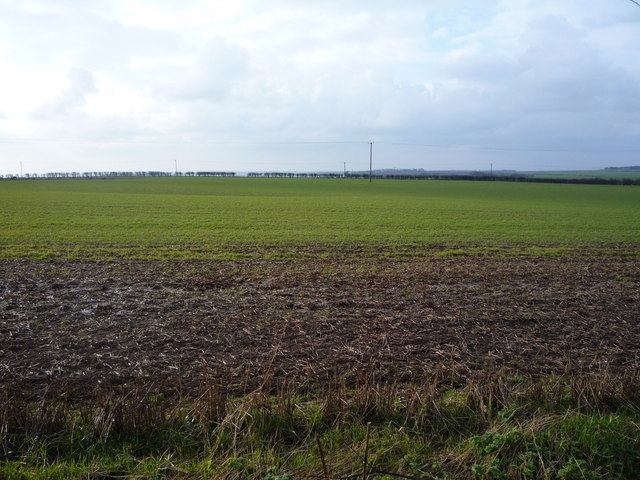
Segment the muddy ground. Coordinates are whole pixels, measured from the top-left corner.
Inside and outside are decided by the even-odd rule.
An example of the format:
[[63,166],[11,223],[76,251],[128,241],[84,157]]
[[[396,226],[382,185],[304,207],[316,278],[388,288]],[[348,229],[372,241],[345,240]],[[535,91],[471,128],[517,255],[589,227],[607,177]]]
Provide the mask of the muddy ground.
[[452,369],[462,374],[483,369],[507,368],[530,375],[576,369],[631,369],[640,365],[640,260],[636,257],[570,255],[563,257],[461,258],[417,257],[397,260],[348,258],[288,260],[203,261],[0,261],[0,385],[33,393],[62,386],[70,391],[87,392],[101,385],[121,385],[152,380],[168,389],[199,389],[203,383],[215,382],[232,391],[287,379],[315,385],[337,375],[354,378],[366,371],[386,380],[410,381],[433,369]]

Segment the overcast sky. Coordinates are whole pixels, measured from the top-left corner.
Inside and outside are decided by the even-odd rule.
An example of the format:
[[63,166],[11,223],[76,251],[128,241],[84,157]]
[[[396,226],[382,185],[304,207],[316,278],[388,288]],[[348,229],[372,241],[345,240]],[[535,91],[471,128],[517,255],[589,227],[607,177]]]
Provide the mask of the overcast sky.
[[309,171],[369,168],[369,141],[374,141],[374,166],[382,168],[469,169],[552,169],[587,169],[640,164],[640,7],[628,0],[339,0],[209,0],[0,0],[0,174],[27,173],[60,171],[145,170],[192,170],[261,171],[270,170]]

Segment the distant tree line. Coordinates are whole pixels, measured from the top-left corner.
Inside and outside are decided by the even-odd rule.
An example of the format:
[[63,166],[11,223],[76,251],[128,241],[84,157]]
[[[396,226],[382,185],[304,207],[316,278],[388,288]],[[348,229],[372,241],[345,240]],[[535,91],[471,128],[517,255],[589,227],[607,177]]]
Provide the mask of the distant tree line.
[[[522,175],[488,175],[440,175],[429,177],[419,177],[422,178],[427,178],[439,180],[496,181],[511,182],[543,183],[566,184],[582,184],[605,185],[636,185],[640,186],[640,178],[581,178],[537,178],[532,176]],[[393,176],[386,176],[383,178],[390,178]]]
[[[535,183],[578,184],[623,185],[640,185],[640,178],[538,178],[527,175],[491,175],[481,172],[468,174],[418,174],[414,175],[408,174],[375,174],[370,177],[376,180],[392,179],[397,180],[455,180],[478,181],[520,182]],[[38,179],[85,178],[145,177],[172,177],[176,176],[195,177],[236,177],[236,172],[220,172],[212,171],[180,172],[142,171],[135,172],[54,172],[43,174],[26,174],[21,178]],[[248,172],[247,177],[278,178],[331,178],[370,179],[369,174],[361,172],[355,173],[304,173],[282,172]],[[18,179],[16,175],[6,175],[4,179]]]
[[[416,175],[404,174],[375,174],[371,175],[371,179],[380,180],[390,179],[395,180],[455,180],[478,181],[522,182],[539,183],[580,184],[625,185],[640,185],[640,179],[624,178],[539,178],[522,174],[523,175],[491,175],[483,173],[462,174],[451,174],[447,175],[437,174],[420,174]],[[369,173],[348,173],[344,174],[334,173],[304,173],[270,172],[249,172],[248,177],[285,178],[339,178],[362,179],[370,179]]]
[[236,176],[236,172],[226,172],[204,171],[200,171],[198,172],[186,172],[185,171],[184,176],[204,176],[225,177],[231,177]]
[[[187,176],[191,177],[196,176],[204,176],[231,177],[236,176],[236,172],[217,172],[213,171],[185,172],[142,171],[129,172],[123,171],[95,171],[91,172],[52,172],[41,174],[25,174],[20,178],[40,179],[97,178],[128,177],[160,177]],[[5,175],[4,179],[16,179],[20,177],[15,175]]]
[[604,170],[609,171],[640,171],[640,166],[628,166],[626,167],[608,167],[604,168]]
[[246,175],[249,177],[281,178],[342,178],[345,176],[343,174],[335,173],[303,173],[281,172],[250,172]]

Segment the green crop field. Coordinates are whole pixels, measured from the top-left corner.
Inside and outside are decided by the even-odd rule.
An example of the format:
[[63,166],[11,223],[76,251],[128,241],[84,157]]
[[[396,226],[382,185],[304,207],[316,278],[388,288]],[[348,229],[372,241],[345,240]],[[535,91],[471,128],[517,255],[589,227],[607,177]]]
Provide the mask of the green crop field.
[[378,181],[371,184],[363,180],[215,178],[135,178],[129,179],[89,180],[0,181],[0,245],[2,257],[45,255],[67,252],[79,255],[94,252],[118,251],[125,255],[140,255],[143,251],[174,255],[178,252],[238,248],[245,246],[317,246],[354,245],[395,247],[408,245],[453,247],[496,246],[581,246],[634,245],[640,243],[640,188],[635,187],[446,181]]

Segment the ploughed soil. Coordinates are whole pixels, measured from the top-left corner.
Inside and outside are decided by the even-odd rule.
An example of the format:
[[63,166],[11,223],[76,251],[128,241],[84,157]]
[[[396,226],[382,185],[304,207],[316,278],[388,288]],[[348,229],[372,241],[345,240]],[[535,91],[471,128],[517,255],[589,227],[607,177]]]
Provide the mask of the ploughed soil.
[[9,260],[0,262],[0,385],[35,394],[57,386],[80,394],[102,386],[118,386],[149,382],[167,389],[195,390],[212,381],[230,391],[246,390],[266,383],[292,380],[300,385],[316,385],[338,376],[372,375],[384,381],[412,381],[437,368],[464,374],[501,367],[528,375],[608,368],[626,370],[640,366],[640,260],[636,257],[601,255],[569,255],[559,258],[520,256],[509,257],[442,258],[426,255],[400,259],[361,259],[354,255],[328,259],[177,261],[131,260],[112,261],[64,260],[51,261]]

